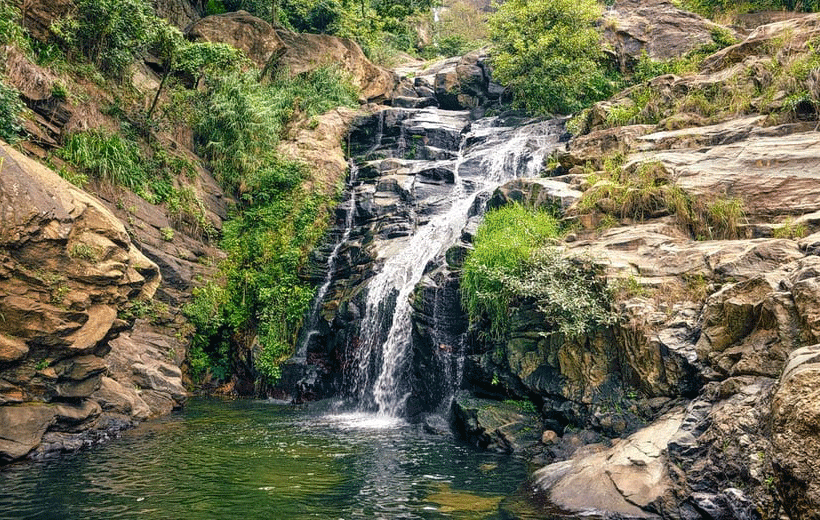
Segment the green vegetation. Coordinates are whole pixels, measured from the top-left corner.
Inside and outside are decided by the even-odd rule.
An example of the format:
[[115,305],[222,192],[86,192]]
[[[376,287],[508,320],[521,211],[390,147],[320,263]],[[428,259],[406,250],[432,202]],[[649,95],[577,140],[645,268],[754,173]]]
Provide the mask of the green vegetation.
[[15,142],[19,137],[22,130],[21,121],[20,117],[25,107],[22,101],[18,90],[5,84],[0,75],[0,138],[11,143]]
[[139,56],[147,50],[155,35],[160,20],[155,16],[149,3],[144,0],[76,0],[76,9],[72,16],[58,20],[53,26],[53,30],[62,42],[69,55],[78,51],[104,73],[110,77],[121,78],[127,67]]
[[605,286],[592,262],[587,259],[567,255],[549,243],[559,235],[559,223],[555,217],[543,211],[529,209],[519,205],[509,205],[487,214],[474,239],[474,248],[465,261],[462,274],[462,301],[472,325],[488,319],[490,337],[497,340],[505,338],[509,332],[511,310],[524,301],[533,301],[554,331],[569,337],[581,336],[598,325],[611,323],[612,317],[608,309],[608,297]]
[[746,0],[739,2],[732,0],[677,0],[677,4],[686,9],[695,12],[707,17],[714,18],[722,14],[745,13],[766,10],[783,10],[812,12],[820,10],[820,1],[816,0]]
[[614,94],[617,86],[617,75],[607,64],[595,25],[601,16],[602,6],[595,0],[509,0],[500,5],[498,11],[489,18],[490,34],[494,43],[493,60],[495,79],[512,89],[517,104],[533,112],[569,114]]
[[803,222],[796,222],[791,218],[774,228],[772,234],[773,238],[778,238],[797,239],[805,237],[808,233],[808,226]]
[[99,247],[83,243],[75,243],[69,251],[69,256],[72,258],[85,260],[85,261],[94,263],[99,261],[102,255],[102,252]]
[[58,155],[92,178],[108,182],[112,184],[128,188],[138,193],[143,192],[148,176],[138,146],[133,142],[127,140],[116,134],[107,134],[96,129],[69,135],[63,147],[59,150]]
[[268,21],[298,32],[323,33],[346,37],[356,40],[370,59],[381,64],[391,64],[401,52],[415,53],[418,42],[415,27],[435,2],[431,0],[414,0],[410,2],[399,0],[244,0],[209,0],[206,7],[208,14],[218,14],[242,9]]
[[253,360],[255,368],[266,382],[274,382],[279,376],[278,365],[290,356],[305,312],[313,295],[313,288],[296,275],[325,230],[331,196],[306,191],[302,185],[308,174],[304,165],[281,157],[275,152],[275,146],[289,121],[295,118],[310,118],[336,106],[356,104],[356,91],[338,69],[326,67],[296,78],[278,76],[268,85],[260,84],[253,73],[213,78],[208,81],[208,91],[197,111],[196,138],[221,181],[240,198],[241,203],[232,219],[225,225],[222,246],[229,256],[221,266],[225,284],[211,283],[195,292],[194,300],[184,311],[197,329],[191,361],[193,370],[200,378],[207,373],[216,378],[228,373],[234,347],[249,348],[254,335],[258,338],[259,349]]
[[592,185],[584,194],[579,204],[582,213],[597,211],[620,218],[639,220],[671,215],[698,240],[739,238],[741,232],[740,225],[744,218],[743,202],[739,199],[730,197],[717,197],[710,199],[692,197],[673,182],[666,168],[659,162],[648,162],[633,164],[626,167],[616,158],[605,161],[604,171],[590,175],[588,180]]

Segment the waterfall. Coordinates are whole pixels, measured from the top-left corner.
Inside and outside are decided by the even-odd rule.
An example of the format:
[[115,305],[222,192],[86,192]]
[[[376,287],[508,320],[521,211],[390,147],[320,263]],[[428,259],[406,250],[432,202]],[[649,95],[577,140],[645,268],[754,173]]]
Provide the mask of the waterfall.
[[297,351],[293,357],[293,361],[299,363],[305,363],[310,342],[320,333],[318,328],[322,305],[332,283],[340,250],[349,239],[353,226],[356,202],[354,186],[358,176],[358,165],[351,159],[349,167],[349,174],[346,188],[347,198],[343,204],[345,219],[343,232],[327,259],[325,276],[322,283],[319,287],[312,302],[307,325],[303,327]]
[[[356,377],[354,393],[361,409],[374,411],[381,415],[392,417],[402,416],[406,401],[412,391],[406,381],[411,354],[412,311],[411,296],[431,263],[459,239],[478,197],[486,196],[503,183],[516,177],[533,176],[540,172],[546,155],[557,145],[560,125],[552,121],[532,122],[516,128],[500,126],[498,118],[485,118],[464,126],[457,157],[443,162],[454,169],[452,185],[442,210],[433,213],[426,222],[418,224],[410,237],[390,247],[378,272],[367,284],[366,304],[361,323],[356,363]],[[420,116],[412,122],[417,126],[446,117],[437,109],[426,109],[415,112]],[[402,128],[401,138],[406,137]]]

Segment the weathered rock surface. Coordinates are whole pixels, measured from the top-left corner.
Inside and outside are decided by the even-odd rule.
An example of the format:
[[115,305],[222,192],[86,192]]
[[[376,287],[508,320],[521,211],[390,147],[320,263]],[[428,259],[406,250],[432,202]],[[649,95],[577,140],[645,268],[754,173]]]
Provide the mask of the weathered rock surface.
[[662,0],[639,1],[635,0],[619,0],[605,15],[602,25],[604,39],[612,45],[624,69],[629,65],[637,61],[644,52],[653,60],[664,60],[682,56],[705,45],[713,43],[713,33],[720,26],[697,15],[677,8],[672,1]]
[[505,453],[521,453],[531,448],[540,441],[542,433],[539,417],[532,411],[528,411],[522,407],[520,403],[475,398],[467,394],[461,394],[453,400],[453,418],[456,430],[462,433],[468,442],[479,448]]
[[488,54],[483,51],[473,51],[463,56],[445,59],[429,64],[413,64],[398,68],[397,72],[401,79],[393,95],[392,105],[410,108],[421,108],[425,106],[436,106],[448,110],[459,110],[485,108],[494,103],[498,103],[505,92],[505,88],[494,82]]
[[274,65],[277,69],[285,70],[293,76],[327,65],[335,65],[351,75],[354,85],[360,88],[361,96],[364,100],[374,102],[383,101],[390,96],[396,81],[392,72],[375,65],[366,57],[358,44],[351,40],[330,35],[322,34],[294,33],[280,28],[277,33],[285,47],[285,51],[276,61]]
[[783,497],[784,505],[791,518],[820,519],[820,473],[815,461],[820,454],[820,438],[817,433],[820,420],[820,399],[818,399],[820,371],[820,346],[814,345],[794,350],[791,354],[780,378],[780,385],[775,394],[772,404],[772,423],[773,465],[777,474],[777,487]]
[[279,58],[286,51],[285,44],[271,25],[267,22],[244,11],[239,11],[208,16],[197,21],[187,29],[187,37],[195,41],[219,42],[229,44],[238,49],[242,50],[251,61],[261,69],[265,69],[271,61]]
[[[0,189],[0,337],[0,411],[3,415],[0,437],[4,439],[0,459],[7,461],[26,456],[48,432],[62,432],[47,443],[51,450],[72,449],[77,434],[98,427],[102,409],[122,414],[124,423],[145,418],[145,405],[128,391],[120,395],[118,388],[133,387],[137,374],[114,373],[110,352],[118,334],[131,326],[117,316],[131,300],[151,300],[161,282],[158,267],[137,250],[121,222],[100,202],[71,185],[50,170],[3,144],[0,150],[3,172]],[[176,407],[187,395],[181,385],[179,369],[162,363],[168,353],[139,350],[122,355],[119,362],[125,366],[141,360],[146,366],[143,388],[166,395]],[[121,404],[122,399],[134,401],[127,407]]]
[[192,24],[201,18],[200,13],[196,10],[192,1],[188,0],[153,0],[154,8],[158,16],[167,20],[173,25],[182,30],[184,30]]
[[684,413],[677,411],[663,417],[650,426],[624,439],[616,441],[612,447],[589,445],[577,451],[571,459],[549,465],[537,471],[534,476],[536,489],[547,494],[552,502],[566,511],[583,514],[607,513],[620,515],[620,518],[659,518],[658,511],[651,511],[657,502],[673,488],[673,482],[668,473],[665,453],[666,445],[681,425]]

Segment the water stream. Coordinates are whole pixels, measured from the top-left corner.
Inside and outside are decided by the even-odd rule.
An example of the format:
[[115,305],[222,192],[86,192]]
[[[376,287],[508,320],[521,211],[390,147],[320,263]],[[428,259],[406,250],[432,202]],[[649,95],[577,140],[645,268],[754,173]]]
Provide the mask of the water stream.
[[342,235],[336,242],[328,257],[325,269],[325,276],[314,297],[308,318],[308,322],[303,327],[296,352],[292,359],[293,362],[302,363],[306,361],[308,349],[312,340],[319,334],[318,326],[322,305],[332,283],[340,251],[349,238],[353,228],[356,200],[354,186],[357,180],[358,167],[354,161],[350,162],[346,191],[347,197],[342,206],[345,217]]
[[[402,166],[411,170],[421,164],[425,169],[440,168],[452,170],[452,179],[445,195],[426,208],[430,214],[421,219],[415,212],[416,225],[411,235],[381,249],[381,270],[368,282],[366,306],[361,324],[355,387],[360,408],[388,417],[403,417],[406,400],[412,391],[403,379],[412,360],[411,351],[412,314],[411,295],[433,260],[442,258],[446,250],[459,239],[469,218],[481,210],[476,201],[479,197],[487,197],[501,184],[517,177],[536,176],[542,168],[545,156],[553,151],[558,142],[560,125],[554,121],[529,122],[520,126],[504,126],[500,118],[486,118],[471,123],[465,112],[450,112],[427,108],[420,110],[407,110],[410,116],[403,119],[398,144],[398,153],[404,156],[409,132],[438,131],[443,128],[460,134],[460,143],[454,155],[434,162],[410,159],[400,160]],[[381,144],[383,129],[380,125],[376,142]],[[421,190],[415,180],[413,190]],[[452,382],[461,379],[455,374]]]

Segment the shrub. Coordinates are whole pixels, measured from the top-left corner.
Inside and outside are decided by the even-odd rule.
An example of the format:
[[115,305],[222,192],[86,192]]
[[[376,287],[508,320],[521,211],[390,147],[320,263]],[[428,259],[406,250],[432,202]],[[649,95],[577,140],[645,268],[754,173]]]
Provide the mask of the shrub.
[[7,86],[0,77],[0,138],[8,142],[12,143],[16,141],[22,131],[20,116],[25,107],[18,90],[11,86]]
[[151,6],[146,0],[77,0],[74,15],[57,21],[53,26],[54,32],[69,50],[77,49],[104,73],[111,77],[120,78],[135,58],[145,52],[153,39],[154,32],[159,20],[153,13]]
[[20,23],[20,10],[9,0],[0,0],[0,46],[14,43],[23,48],[27,46],[27,39]]
[[473,325],[486,318],[489,323],[489,337],[502,341],[509,333],[511,310],[522,302],[534,302],[549,327],[545,334],[559,333],[569,338],[581,336],[596,326],[612,323],[614,319],[608,308],[609,294],[598,270],[589,259],[568,255],[549,243],[560,233],[557,219],[548,213],[527,209],[518,205],[510,205],[489,213],[476,234],[474,248],[465,261],[461,281],[463,303]]
[[136,144],[126,140],[115,134],[106,135],[101,131],[92,130],[69,135],[64,146],[58,152],[59,156],[93,178],[109,182],[115,185],[126,187],[139,194],[143,194],[148,175]]
[[256,79],[255,72],[211,78],[209,92],[200,108],[195,128],[198,142],[212,163],[220,179],[226,187],[237,190],[259,171],[276,162],[272,152],[287,123],[299,115],[310,117],[342,105],[353,106],[357,100],[357,92],[348,79],[338,68],[323,67],[298,77],[288,77],[284,72],[274,78],[269,85],[262,85]]
[[495,44],[492,54],[495,78],[512,89],[517,104],[534,112],[566,114],[577,111],[594,102],[610,96],[615,90],[614,74],[605,63],[599,34],[594,25],[601,16],[601,7],[596,0],[510,0],[500,5],[498,11],[490,17],[490,35]]
[[487,214],[474,239],[474,248],[465,261],[461,277],[462,301],[472,323],[476,323],[486,316],[490,323],[490,335],[499,339],[505,335],[509,326],[509,309],[516,295],[508,289],[508,280],[523,274],[524,265],[534,251],[559,235],[559,225],[557,219],[544,211],[534,211],[519,205],[508,205]]

